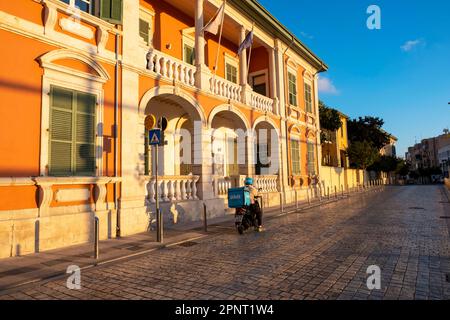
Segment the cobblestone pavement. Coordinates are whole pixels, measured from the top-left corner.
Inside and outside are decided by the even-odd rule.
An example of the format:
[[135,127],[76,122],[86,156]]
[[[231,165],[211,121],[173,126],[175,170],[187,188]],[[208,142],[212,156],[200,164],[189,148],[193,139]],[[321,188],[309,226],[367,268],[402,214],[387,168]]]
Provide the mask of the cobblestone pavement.
[[[356,196],[321,207],[271,220],[266,222],[266,231],[262,233],[250,232],[240,237],[231,227],[214,228],[211,236],[186,245],[170,247],[133,259],[82,271],[80,291],[66,289],[66,278],[36,284],[3,294],[0,299],[250,299],[450,299],[450,284],[447,278],[450,274],[449,232],[446,219],[440,217],[450,214],[448,201],[440,186],[407,186],[403,187],[388,187],[383,191]],[[366,271],[371,264],[381,267],[381,290],[368,290],[366,283],[368,275]]]

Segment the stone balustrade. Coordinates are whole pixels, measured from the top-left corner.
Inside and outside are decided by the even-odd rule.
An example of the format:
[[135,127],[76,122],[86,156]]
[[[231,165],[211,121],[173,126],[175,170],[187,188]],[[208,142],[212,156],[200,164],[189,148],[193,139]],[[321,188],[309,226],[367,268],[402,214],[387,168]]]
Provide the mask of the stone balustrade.
[[212,94],[216,95],[235,101],[242,102],[242,89],[239,85],[232,82],[226,80],[217,76],[213,76],[210,80],[210,90]]
[[216,196],[227,196],[228,194],[228,189],[233,187],[233,183],[229,177],[225,177],[217,176],[213,178],[214,186],[214,192]]
[[155,73],[159,76],[161,76],[173,81],[180,82],[186,85],[191,86],[195,86],[195,76],[196,70],[195,66],[189,64],[171,56],[154,49],[150,49],[152,50],[147,53],[147,62],[148,60],[147,69],[150,71]]
[[274,99],[269,98],[263,95],[259,94],[255,92],[251,92],[251,100],[250,102],[252,107],[262,111],[267,112],[275,113],[274,106]]
[[197,183],[200,177],[192,175],[185,176],[158,176],[158,185],[156,185],[156,177],[148,177],[148,182],[146,186],[147,190],[148,198],[152,204],[156,202],[156,190],[158,190],[159,198],[161,202],[168,202],[192,200],[198,200],[197,187]]

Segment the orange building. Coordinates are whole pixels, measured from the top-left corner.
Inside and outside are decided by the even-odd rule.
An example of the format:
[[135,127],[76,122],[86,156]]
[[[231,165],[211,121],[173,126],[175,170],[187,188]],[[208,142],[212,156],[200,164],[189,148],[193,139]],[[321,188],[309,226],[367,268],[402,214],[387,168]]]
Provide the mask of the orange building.
[[[205,203],[211,216],[226,215],[226,194],[229,187],[241,185],[245,176],[253,176],[258,187],[262,189],[266,206],[279,205],[280,200],[287,203],[306,196],[313,177],[319,174],[320,146],[317,75],[328,67],[255,0],[228,0],[225,9],[222,38],[219,45],[219,36],[203,32],[204,25],[212,19],[223,2],[219,0],[19,0],[0,2],[0,41],[5,45],[0,53],[0,258],[26,254],[92,241],[94,216],[100,219],[101,239],[148,231],[154,215],[155,189],[160,191],[163,212],[168,224],[197,220]],[[159,183],[155,182],[155,150],[149,147],[144,121],[148,114],[168,119],[168,124],[164,137],[166,144],[159,148]],[[252,29],[254,37],[252,48],[237,55],[239,45]]]

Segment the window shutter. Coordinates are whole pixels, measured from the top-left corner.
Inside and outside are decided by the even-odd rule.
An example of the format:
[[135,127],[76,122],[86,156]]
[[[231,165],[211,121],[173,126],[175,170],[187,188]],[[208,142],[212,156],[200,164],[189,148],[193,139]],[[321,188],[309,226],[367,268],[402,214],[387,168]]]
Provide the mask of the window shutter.
[[139,22],[139,31],[141,38],[145,41],[148,46],[149,44],[149,30],[150,24],[146,21],[142,19],[140,19]]
[[74,161],[75,159],[75,175],[95,175],[95,125],[96,121],[95,117],[96,97],[89,94],[77,93],[76,131],[75,152]]
[[72,172],[72,146],[73,128],[72,124],[73,110],[73,92],[66,90],[52,87],[51,90],[50,127],[50,145],[49,174],[57,176],[69,176]]
[[122,0],[101,0],[100,7],[100,18],[111,23],[116,24],[122,24],[122,10],[123,12]]

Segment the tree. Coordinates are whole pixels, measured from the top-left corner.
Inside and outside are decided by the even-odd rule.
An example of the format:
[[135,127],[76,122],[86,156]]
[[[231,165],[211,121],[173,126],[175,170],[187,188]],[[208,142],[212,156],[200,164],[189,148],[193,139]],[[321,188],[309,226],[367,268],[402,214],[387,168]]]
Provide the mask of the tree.
[[331,139],[329,137],[331,132],[335,132],[342,127],[342,122],[338,111],[325,105],[323,101],[319,101],[319,106],[320,124],[322,129],[321,138],[322,143]]
[[398,159],[399,161],[397,165],[396,172],[398,174],[403,177],[407,176],[409,174],[410,168],[410,164],[408,164],[405,160],[401,159]]
[[371,171],[382,172],[392,172],[396,171],[399,163],[400,159],[397,158],[392,156],[380,156],[372,165],[367,168]]
[[366,170],[370,166],[378,159],[379,153],[378,149],[373,146],[371,142],[365,141],[356,141],[351,144],[347,150],[348,155],[352,166],[357,168]]
[[376,117],[366,116],[363,118],[359,116],[358,120],[354,119],[348,121],[348,137],[351,144],[357,141],[366,141],[372,144],[375,149],[379,150],[389,143],[390,139],[389,134],[382,130],[382,127],[384,123],[383,119]]

